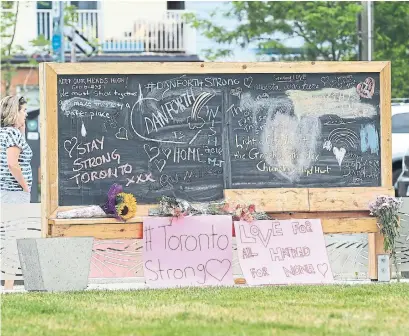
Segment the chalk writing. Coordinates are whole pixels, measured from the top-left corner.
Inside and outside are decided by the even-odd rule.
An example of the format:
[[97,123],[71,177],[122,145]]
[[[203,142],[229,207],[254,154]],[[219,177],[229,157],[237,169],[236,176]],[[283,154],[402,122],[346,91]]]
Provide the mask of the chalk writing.
[[[127,190],[136,194],[140,204],[154,203],[161,194],[176,196],[198,202],[223,199],[224,188],[333,187],[357,186],[368,187],[380,185],[380,116],[379,75],[375,73],[302,73],[182,74],[167,74],[104,75],[57,75],[58,121],[59,200],[61,205],[94,204],[101,204],[104,192],[114,182],[123,183]],[[123,174],[120,167],[128,163],[132,168],[127,167]]]

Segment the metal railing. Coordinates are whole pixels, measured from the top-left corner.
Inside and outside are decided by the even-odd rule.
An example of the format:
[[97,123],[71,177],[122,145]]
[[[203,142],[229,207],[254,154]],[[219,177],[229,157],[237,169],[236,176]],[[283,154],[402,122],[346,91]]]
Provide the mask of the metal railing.
[[[99,46],[99,50],[106,53],[120,53],[143,52],[165,53],[169,52],[176,53],[186,52],[188,43],[196,43],[191,38],[195,32],[186,23],[184,17],[184,11],[166,11],[161,17],[152,19],[138,18],[129,24],[134,26],[132,32],[125,37],[113,36],[107,36],[102,25],[101,14],[99,10],[82,10],[78,12],[78,22],[75,28],[91,42],[95,43]],[[42,35],[47,39],[51,40],[52,36],[52,15],[51,10],[37,10],[37,34]],[[66,45],[67,51],[70,50],[70,43],[67,39]]]

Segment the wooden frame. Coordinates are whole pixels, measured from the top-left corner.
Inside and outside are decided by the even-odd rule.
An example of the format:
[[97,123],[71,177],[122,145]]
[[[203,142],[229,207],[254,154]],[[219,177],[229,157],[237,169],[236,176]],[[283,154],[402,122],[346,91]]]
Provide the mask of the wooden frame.
[[[271,213],[277,218],[294,217],[301,216],[305,218],[322,218],[324,233],[367,232],[374,235],[378,232],[375,219],[369,216],[368,203],[379,194],[393,195],[391,153],[391,96],[390,89],[391,73],[390,62],[335,62],[219,63],[158,63],[154,62],[146,63],[40,63],[41,133],[41,140],[42,222],[43,235],[62,236],[92,235],[101,239],[135,238],[141,234],[141,216],[146,216],[151,205],[138,206],[138,216],[126,223],[119,223],[112,219],[72,220],[56,219],[56,212],[71,207],[60,207],[58,203],[58,134],[57,75],[94,74],[156,74],[261,73],[366,73],[371,72],[380,73],[381,146],[381,187],[361,188],[328,188],[324,189],[308,188],[287,189],[281,188],[251,190],[247,189],[225,189],[225,198],[230,200],[251,198],[259,208]],[[380,237],[371,236],[370,240],[375,246]]]

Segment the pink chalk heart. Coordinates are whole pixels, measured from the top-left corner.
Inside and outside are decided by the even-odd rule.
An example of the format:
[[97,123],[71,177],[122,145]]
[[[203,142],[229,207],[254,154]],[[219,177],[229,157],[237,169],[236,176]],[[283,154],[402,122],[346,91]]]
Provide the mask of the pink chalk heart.
[[328,270],[328,265],[325,263],[321,264],[318,264],[317,267],[318,271],[323,275],[324,278]]
[[207,261],[206,266],[206,270],[208,274],[220,282],[222,281],[227,274],[231,267],[231,263],[228,259],[224,259],[221,261],[217,259],[211,259]]
[[370,99],[373,96],[375,88],[375,81],[373,78],[369,77],[367,78],[366,78],[364,82],[359,83],[356,88],[357,92],[361,97]]

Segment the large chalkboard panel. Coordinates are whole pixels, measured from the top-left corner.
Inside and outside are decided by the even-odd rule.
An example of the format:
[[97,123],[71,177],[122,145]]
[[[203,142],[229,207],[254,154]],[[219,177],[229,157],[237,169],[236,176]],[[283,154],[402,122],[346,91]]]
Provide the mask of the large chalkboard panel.
[[326,187],[380,186],[380,144],[379,73],[331,74],[315,74],[289,74],[125,75],[58,75],[58,149],[59,205],[97,204],[102,202],[110,185],[115,182],[123,184],[126,190],[134,193],[141,204],[155,203],[160,195],[172,195],[192,201],[202,202],[222,199],[225,188]]

